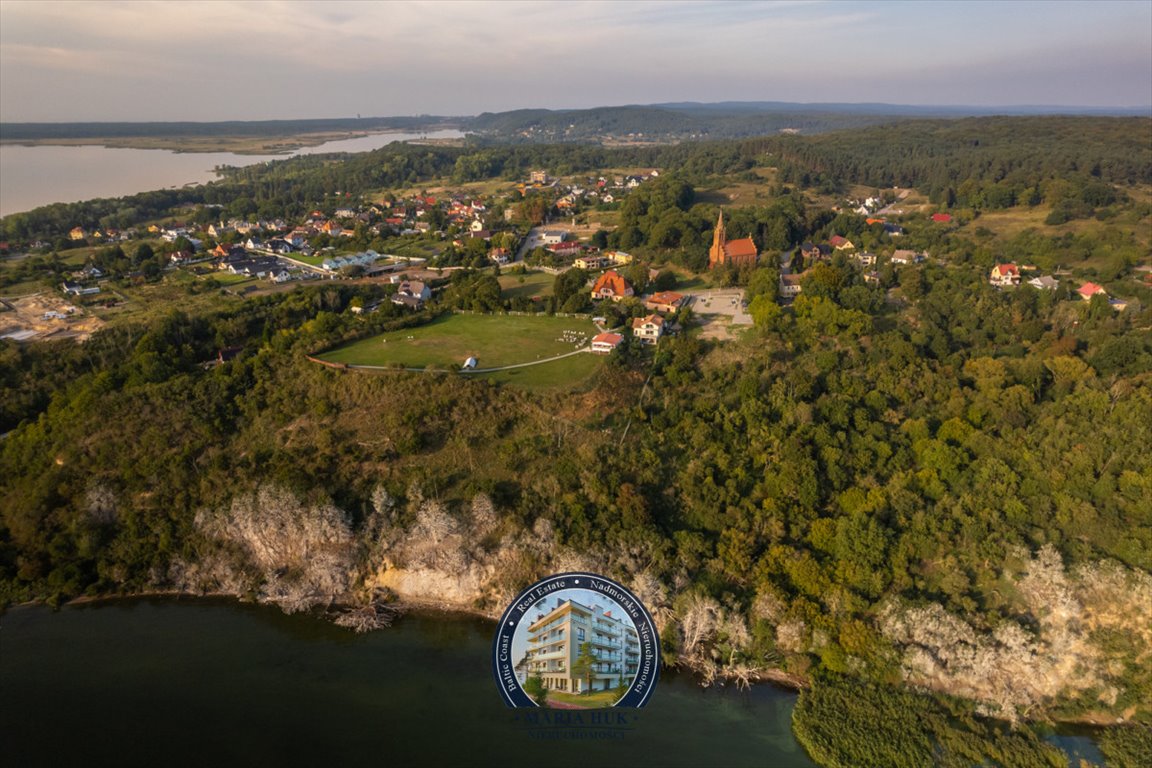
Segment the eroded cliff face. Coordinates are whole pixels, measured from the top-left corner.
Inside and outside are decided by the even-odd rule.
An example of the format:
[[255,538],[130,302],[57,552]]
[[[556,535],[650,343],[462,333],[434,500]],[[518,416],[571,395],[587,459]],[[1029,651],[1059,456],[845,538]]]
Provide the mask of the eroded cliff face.
[[[780,669],[783,659],[803,661],[827,644],[826,634],[787,614],[780,600],[766,591],[749,608],[695,593],[685,572],[665,583],[647,571],[653,555],[642,545],[624,545],[612,551],[578,553],[560,545],[547,518],[528,528],[501,516],[484,494],[454,508],[411,487],[403,505],[380,488],[374,495],[372,512],[355,531],[344,512],[327,502],[309,503],[282,488],[266,487],[219,509],[202,511],[196,518],[199,547],[194,558],[174,564],[170,579],[180,590],[253,596],[291,611],[339,606],[370,606],[386,600],[497,617],[523,587],[545,574],[586,570],[616,577],[632,589],[652,613],[671,659],[700,673],[706,683],[721,676],[747,682],[765,678],[800,686],[806,664]],[[878,657],[896,658],[908,684],[978,701],[988,714],[1015,720],[1069,702],[1128,718],[1150,694],[1152,659],[1152,576],[1114,563],[1097,563],[1068,571],[1050,546],[1033,555],[1020,553],[1021,567],[1003,575],[1018,612],[995,626],[978,626],[936,604],[912,605],[893,599],[880,610],[872,627],[884,638],[883,650],[870,662],[848,655],[846,669],[865,674]],[[757,654],[749,620],[762,629],[767,623],[774,638],[774,651]]]
[[360,545],[344,512],[330,503],[307,503],[281,487],[265,486],[255,493],[236,497],[227,508],[200,511],[194,519],[200,543],[195,558],[175,562],[168,577],[179,590],[197,593],[206,592],[256,596],[260,601],[275,603],[289,613],[332,604],[350,593],[357,582]]
[[1019,614],[983,631],[936,604],[912,607],[890,602],[879,615],[882,632],[901,652],[904,678],[914,685],[978,701],[989,714],[1013,720],[1062,701],[1078,700],[1089,707],[1113,710],[1120,704],[1120,716],[1131,717],[1133,703],[1151,698],[1147,671],[1152,663],[1152,576],[1112,562],[1100,562],[1066,571],[1057,552],[1049,545],[1029,559],[1022,574],[1006,579],[1016,591]]

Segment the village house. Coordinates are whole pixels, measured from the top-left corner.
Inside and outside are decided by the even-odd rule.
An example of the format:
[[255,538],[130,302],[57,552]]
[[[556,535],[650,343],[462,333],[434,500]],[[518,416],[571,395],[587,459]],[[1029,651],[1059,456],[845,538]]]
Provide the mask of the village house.
[[423,281],[405,280],[400,283],[396,293],[392,298],[393,304],[418,309],[431,297],[431,291]]
[[509,249],[502,247],[491,248],[488,255],[490,260],[499,265],[504,265],[508,263],[511,257]]
[[863,267],[867,267],[874,266],[877,261],[876,255],[867,251],[866,251],[856,253],[851,256],[852,259]]
[[935,213],[931,215],[931,220],[936,223],[950,223],[952,220],[952,215],[945,213]]
[[1108,295],[1105,289],[1101,286],[1092,282],[1086,282],[1076,291],[1084,301],[1090,301],[1093,296],[1100,294],[1107,297]]
[[614,270],[609,270],[601,275],[594,284],[591,294],[592,300],[610,299],[616,302],[634,295],[633,287]]
[[813,262],[830,258],[832,251],[832,246],[823,244],[817,245],[806,241],[800,245],[799,249],[802,257],[809,262]]
[[664,331],[665,325],[665,320],[659,315],[655,314],[651,314],[642,318],[635,318],[632,322],[633,337],[642,344],[651,345],[657,344]]
[[582,248],[580,242],[570,241],[566,241],[547,246],[546,250],[556,255],[564,257],[565,256],[570,257],[581,252]]
[[892,264],[905,265],[912,263],[919,263],[925,260],[925,255],[914,251],[903,249],[897,249],[893,254],[890,260]]
[[801,283],[802,275],[798,274],[781,274],[779,280],[778,294],[782,298],[793,298],[802,292]]
[[616,250],[605,253],[606,255],[615,265],[626,265],[631,264],[634,260],[633,255],[623,251]]
[[100,286],[86,286],[76,283],[66,281],[61,284],[62,291],[68,295],[80,296],[96,294],[101,292]]
[[576,258],[574,265],[577,268],[587,270],[593,270],[602,268],[611,264],[610,260],[605,257],[598,255],[587,255]]
[[834,235],[829,240],[829,245],[836,250],[847,250],[854,249],[855,245],[848,239],[842,236]]
[[1039,276],[1028,281],[1028,284],[1034,288],[1042,290],[1056,290],[1059,286],[1059,282],[1054,277],[1048,276]]
[[615,350],[623,340],[623,336],[619,334],[608,332],[604,332],[593,337],[591,344],[591,351],[596,354],[609,354]]
[[644,299],[644,306],[651,311],[657,312],[668,313],[676,312],[683,305],[686,300],[685,296],[681,294],[669,291],[664,291],[655,293]]
[[993,286],[1008,287],[1018,285],[1021,279],[1020,272],[1017,265],[1008,263],[1010,264],[998,264],[992,268],[989,281]]

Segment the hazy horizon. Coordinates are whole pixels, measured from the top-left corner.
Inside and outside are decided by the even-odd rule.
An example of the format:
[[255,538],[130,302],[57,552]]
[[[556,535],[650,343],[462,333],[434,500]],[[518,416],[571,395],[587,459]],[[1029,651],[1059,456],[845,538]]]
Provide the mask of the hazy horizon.
[[34,2],[0,1],[0,122],[146,122],[305,119],[339,116],[466,115],[529,108],[568,109],[675,102],[773,101],[817,103],[887,103],[925,106],[1135,108],[1152,104],[1152,3],[1148,2],[679,2],[392,2]]

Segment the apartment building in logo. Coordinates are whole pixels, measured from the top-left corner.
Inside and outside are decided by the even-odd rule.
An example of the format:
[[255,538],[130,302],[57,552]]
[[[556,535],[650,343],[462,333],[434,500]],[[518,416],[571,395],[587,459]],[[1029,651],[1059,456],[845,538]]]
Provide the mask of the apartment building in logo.
[[557,604],[549,611],[544,603],[537,607],[537,615],[528,628],[527,675],[542,678],[544,686],[551,690],[573,693],[611,690],[631,683],[639,667],[640,645],[635,627],[618,606],[606,610],[598,605],[589,606],[572,599],[556,600]]

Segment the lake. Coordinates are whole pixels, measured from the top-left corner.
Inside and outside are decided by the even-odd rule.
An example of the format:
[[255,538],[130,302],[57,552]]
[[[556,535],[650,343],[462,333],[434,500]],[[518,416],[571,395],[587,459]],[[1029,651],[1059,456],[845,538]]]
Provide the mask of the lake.
[[185,766],[294,765],[371,766],[575,765],[602,768],[627,765],[812,767],[789,729],[795,694],[767,685],[740,692],[731,686],[703,689],[688,675],[664,672],[649,705],[636,713],[630,730],[612,732],[619,738],[548,738],[555,732],[529,726],[501,701],[489,664],[495,625],[475,618],[442,614],[410,614],[388,629],[360,636],[307,615],[288,616],[273,608],[225,601],[137,599],[75,606],[54,612],[42,607],[15,607],[0,618],[0,724],[5,764],[16,766]]
[[460,138],[463,134],[455,129],[422,133],[385,133],[328,142],[314,147],[304,147],[284,155],[240,155],[228,152],[208,153],[178,153],[167,150],[110,148],[101,146],[0,145],[0,217],[57,202],[73,202],[97,198],[118,197],[147,191],[215,180],[214,167],[221,165],[244,166],[293,156],[337,152],[362,152],[377,149],[393,142],[425,138],[430,139]]

